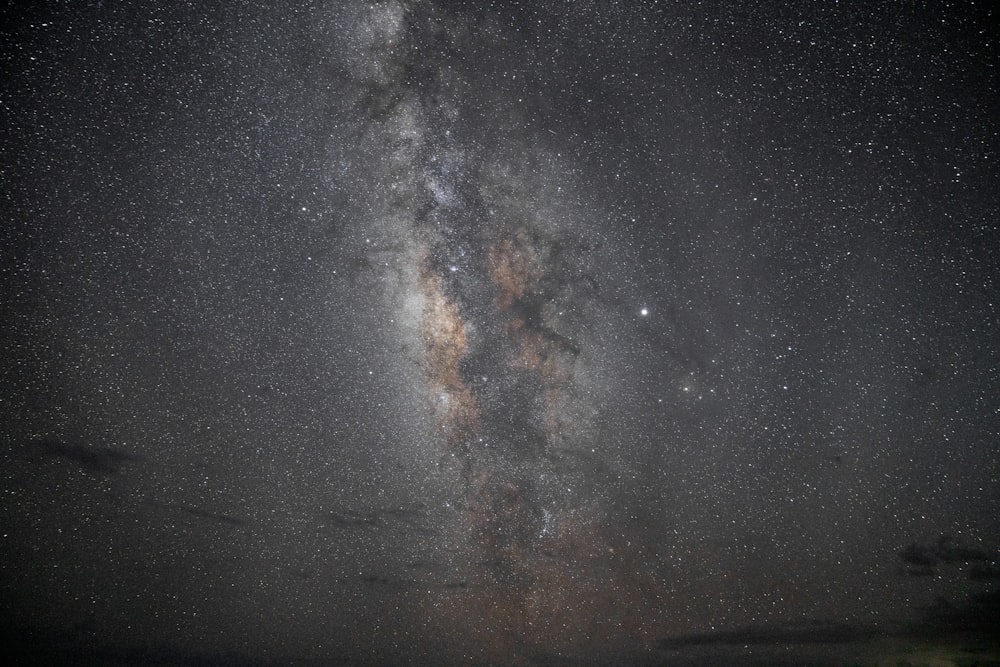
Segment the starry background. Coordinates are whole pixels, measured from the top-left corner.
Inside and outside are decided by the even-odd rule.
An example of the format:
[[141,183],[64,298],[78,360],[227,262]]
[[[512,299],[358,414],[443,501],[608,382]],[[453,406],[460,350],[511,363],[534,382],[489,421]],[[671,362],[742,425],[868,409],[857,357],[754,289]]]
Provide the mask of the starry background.
[[983,6],[944,3],[362,2],[7,4],[0,17],[0,305],[0,593],[7,648],[50,663],[142,664],[737,664],[844,664],[907,654],[913,646],[997,661],[1000,563],[1000,347],[996,342],[1000,264],[998,168],[1000,101],[995,13]]

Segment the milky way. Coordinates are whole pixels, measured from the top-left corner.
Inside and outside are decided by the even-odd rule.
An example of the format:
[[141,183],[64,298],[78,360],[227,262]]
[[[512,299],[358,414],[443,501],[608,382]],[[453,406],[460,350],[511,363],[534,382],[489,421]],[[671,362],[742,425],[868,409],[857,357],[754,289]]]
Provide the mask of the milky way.
[[472,90],[480,99],[491,83],[463,66],[456,54],[469,47],[471,17],[452,16],[430,5],[387,5],[354,15],[350,34],[364,37],[358,47],[370,60],[353,72],[367,92],[362,103],[373,124],[364,130],[383,158],[374,176],[383,184],[372,205],[386,217],[364,219],[360,234],[392,222],[387,234],[399,240],[401,261],[391,262],[389,301],[406,303],[398,332],[423,379],[410,396],[434,415],[423,446],[434,448],[453,503],[459,508],[446,548],[471,558],[475,568],[456,568],[467,586],[427,600],[424,610],[439,635],[458,625],[470,643],[456,642],[457,650],[476,646],[488,660],[501,660],[542,648],[571,651],[652,638],[659,620],[653,608],[660,586],[654,573],[638,573],[611,524],[609,499],[612,471],[593,464],[597,450],[629,456],[628,445],[596,428],[598,409],[621,399],[614,389],[623,382],[618,350],[629,341],[612,340],[615,319],[629,318],[628,309],[612,294],[629,286],[628,252],[609,232],[608,212],[580,207],[582,184],[571,163],[546,141],[506,137],[502,118],[490,118],[491,128],[467,120],[476,113],[464,99]]

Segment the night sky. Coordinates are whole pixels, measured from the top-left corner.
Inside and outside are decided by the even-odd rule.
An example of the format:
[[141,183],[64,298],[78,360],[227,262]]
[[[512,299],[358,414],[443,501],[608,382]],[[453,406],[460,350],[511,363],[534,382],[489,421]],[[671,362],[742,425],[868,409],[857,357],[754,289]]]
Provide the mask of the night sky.
[[4,652],[48,664],[696,665],[701,664],[1000,664],[1000,60],[996,13],[981,2],[756,2],[340,0],[297,2],[101,2],[7,3],[0,13],[0,600]]

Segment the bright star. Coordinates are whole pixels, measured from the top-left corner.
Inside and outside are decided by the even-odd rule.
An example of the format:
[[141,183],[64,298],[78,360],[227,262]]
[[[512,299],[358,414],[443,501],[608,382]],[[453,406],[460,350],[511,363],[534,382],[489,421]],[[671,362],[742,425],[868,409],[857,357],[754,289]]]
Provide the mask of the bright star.
[[643,307],[640,311],[640,315],[644,317],[648,316],[649,312],[648,308]]

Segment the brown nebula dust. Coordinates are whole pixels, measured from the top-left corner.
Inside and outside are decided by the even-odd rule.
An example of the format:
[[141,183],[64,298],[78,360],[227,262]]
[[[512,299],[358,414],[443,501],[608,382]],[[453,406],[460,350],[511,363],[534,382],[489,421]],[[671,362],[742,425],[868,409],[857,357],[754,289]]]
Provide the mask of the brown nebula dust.
[[419,281],[424,303],[421,322],[425,373],[443,445],[442,460],[450,461],[461,509],[463,552],[471,554],[463,585],[427,592],[424,621],[450,659],[496,664],[524,664],[540,651],[572,656],[626,643],[647,650],[657,632],[663,585],[642,561],[642,553],[610,519],[601,494],[583,467],[584,453],[566,427],[568,404],[574,400],[573,374],[580,347],[559,332],[551,297],[550,244],[522,230],[504,233],[484,232],[480,279],[491,298],[469,305],[446,271],[435,271],[427,255],[420,264]]

